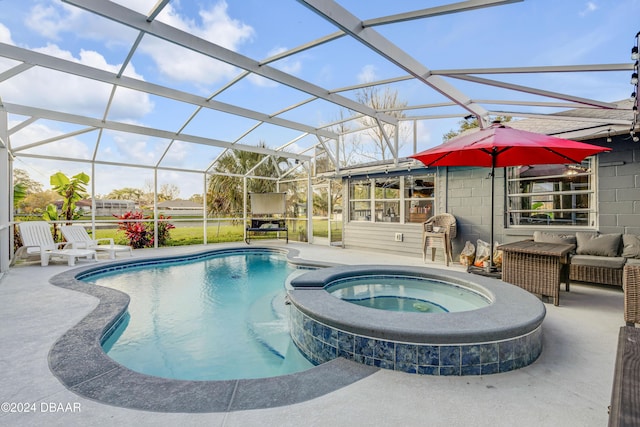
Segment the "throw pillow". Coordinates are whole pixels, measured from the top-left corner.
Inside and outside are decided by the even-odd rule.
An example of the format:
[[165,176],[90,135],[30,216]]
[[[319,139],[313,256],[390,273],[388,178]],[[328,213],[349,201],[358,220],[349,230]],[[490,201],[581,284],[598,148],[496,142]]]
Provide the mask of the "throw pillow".
[[595,234],[587,232],[576,232],[577,246],[577,255],[589,255],[615,257],[619,255],[619,250],[622,237],[622,234]]
[[640,236],[629,234],[625,234],[622,236],[623,244],[623,251],[622,256],[626,258],[640,258]]
[[576,245],[576,237],[573,235],[554,233],[547,232],[543,231],[535,231],[533,235],[534,242],[546,243],[550,243],[571,244]]

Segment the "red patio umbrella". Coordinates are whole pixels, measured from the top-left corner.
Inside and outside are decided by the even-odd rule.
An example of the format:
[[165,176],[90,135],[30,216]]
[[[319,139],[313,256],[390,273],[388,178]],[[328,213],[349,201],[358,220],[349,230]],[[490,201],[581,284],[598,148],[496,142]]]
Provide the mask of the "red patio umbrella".
[[582,162],[586,157],[602,152],[612,150],[608,148],[526,131],[518,130],[495,122],[491,126],[478,131],[454,138],[440,145],[409,156],[420,161],[428,167],[435,166],[468,166],[491,167],[491,226],[490,269],[493,259],[494,225],[493,221],[494,207],[494,168],[501,167],[543,164],[570,164]]

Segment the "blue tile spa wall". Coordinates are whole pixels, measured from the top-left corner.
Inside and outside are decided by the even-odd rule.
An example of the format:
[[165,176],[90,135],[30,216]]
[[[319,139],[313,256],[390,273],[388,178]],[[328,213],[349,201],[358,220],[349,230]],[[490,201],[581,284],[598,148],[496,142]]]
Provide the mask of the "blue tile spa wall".
[[415,344],[383,340],[357,335],[330,327],[311,318],[298,310],[292,304],[291,309],[291,334],[294,342],[303,353],[313,362],[319,364],[338,357],[343,357],[363,364],[410,373],[433,375],[484,375],[514,370],[531,364],[538,358],[542,349],[542,333],[541,326],[528,334],[503,341],[457,345],[445,344]]

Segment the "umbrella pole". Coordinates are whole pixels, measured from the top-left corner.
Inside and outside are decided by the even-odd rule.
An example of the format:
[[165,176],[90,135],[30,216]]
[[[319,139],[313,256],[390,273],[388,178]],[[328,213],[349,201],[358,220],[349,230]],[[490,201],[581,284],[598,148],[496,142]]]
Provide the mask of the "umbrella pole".
[[494,235],[494,189],[495,173],[496,151],[496,147],[494,147],[492,151],[492,156],[491,179],[491,207],[490,230],[490,250],[489,263],[486,272],[488,273],[492,272],[493,267]]

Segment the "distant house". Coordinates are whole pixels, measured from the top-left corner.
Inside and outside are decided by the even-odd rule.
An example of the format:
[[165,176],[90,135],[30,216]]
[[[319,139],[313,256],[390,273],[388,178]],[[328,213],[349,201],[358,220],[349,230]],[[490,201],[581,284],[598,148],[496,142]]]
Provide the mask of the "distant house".
[[201,203],[197,203],[189,200],[177,199],[175,200],[170,200],[158,203],[158,209],[160,214],[168,215],[173,216],[203,216],[203,207]]
[[[91,215],[92,204],[95,203],[96,212],[96,216],[104,216],[121,215],[127,212],[136,210],[135,202],[128,200],[121,200],[99,199],[94,200],[88,199],[76,201],[76,207],[81,211],[83,215]],[[58,210],[61,210],[64,202],[63,200],[59,200],[54,203]]]
[[[122,215],[128,212],[136,210],[136,206],[134,201],[126,200],[101,199],[94,200],[96,212],[96,216],[101,216]],[[92,206],[89,205],[89,211]]]

